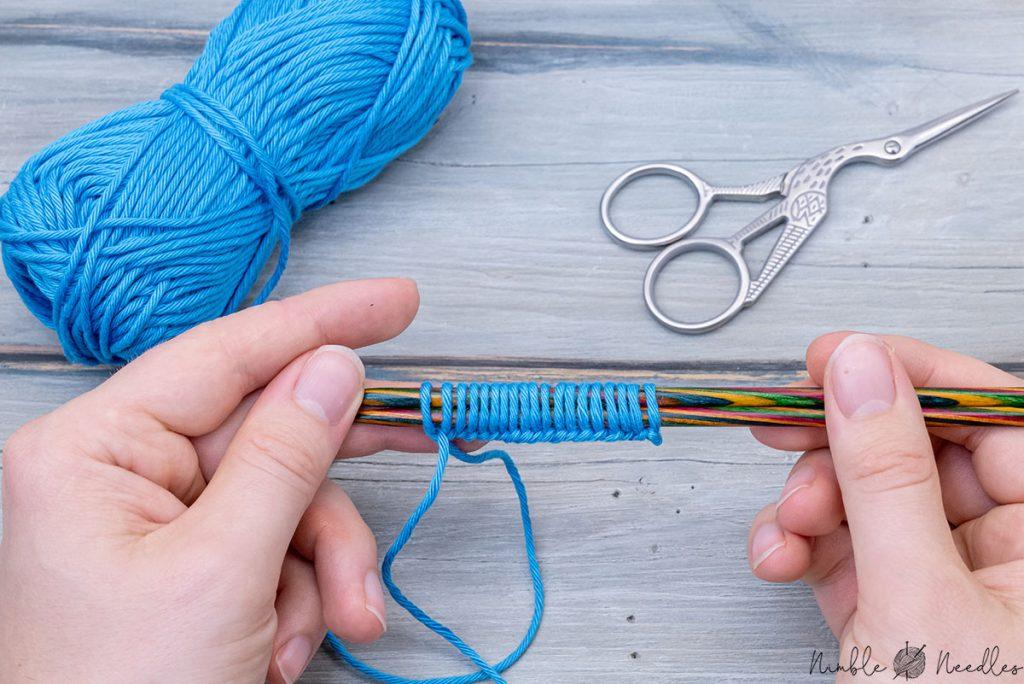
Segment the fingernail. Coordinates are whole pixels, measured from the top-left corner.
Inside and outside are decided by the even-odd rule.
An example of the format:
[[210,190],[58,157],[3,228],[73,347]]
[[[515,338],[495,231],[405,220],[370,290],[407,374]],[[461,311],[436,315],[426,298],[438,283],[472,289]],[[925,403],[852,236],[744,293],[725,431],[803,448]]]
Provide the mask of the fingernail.
[[891,358],[888,348],[877,337],[861,334],[853,334],[844,339],[832,355],[829,362],[829,374],[832,392],[841,411],[848,418],[865,418],[888,410],[893,404],[896,395]]
[[296,681],[306,668],[313,657],[313,647],[311,642],[307,637],[300,635],[292,638],[279,650],[275,658],[278,670],[284,680],[290,684]]
[[754,571],[779,549],[785,545],[785,538],[783,530],[773,519],[761,524],[755,532],[751,547],[751,554],[754,559],[752,566]]
[[815,478],[815,473],[812,467],[805,466],[794,470],[790,475],[781,493],[778,501],[776,505],[776,511],[791,497],[799,491],[809,488]]
[[365,601],[365,608],[370,613],[378,620],[384,632],[388,629],[385,617],[385,602],[383,590],[379,576],[376,570],[372,570],[367,573],[364,581]]
[[356,398],[361,396],[365,371],[359,357],[351,350],[345,347],[332,345],[321,347],[307,360],[295,385],[293,393],[294,400],[308,412],[321,420],[332,425],[337,424],[348,412]]

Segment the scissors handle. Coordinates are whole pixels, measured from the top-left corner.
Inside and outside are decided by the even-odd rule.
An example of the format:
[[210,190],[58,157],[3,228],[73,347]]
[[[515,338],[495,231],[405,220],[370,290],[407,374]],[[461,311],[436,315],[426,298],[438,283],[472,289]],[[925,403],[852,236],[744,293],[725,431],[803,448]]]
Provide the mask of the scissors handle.
[[[762,201],[781,194],[783,175],[752,184],[740,186],[717,186],[707,183],[696,174],[681,166],[664,163],[654,163],[638,166],[623,173],[612,182],[603,194],[600,206],[601,220],[606,231],[621,244],[634,249],[650,249],[662,247],[685,237],[695,230],[703,220],[710,204],[717,200],[731,200]],[[679,228],[663,236],[651,238],[643,238],[629,235],[617,227],[611,217],[611,207],[614,200],[622,189],[637,179],[652,175],[659,175],[677,178],[689,184],[696,192],[697,204],[692,217]]]
[[[644,287],[645,302],[652,315],[663,325],[677,332],[688,334],[698,334],[714,330],[730,320],[744,308],[754,303],[824,216],[824,195],[822,195],[819,213],[814,218],[806,217],[804,223],[794,221],[788,214],[789,203],[787,199],[767,210],[734,235],[726,239],[702,239],[692,238],[681,240],[663,249],[652,262],[645,276]],[[739,276],[739,285],[734,299],[720,314],[704,321],[690,322],[673,319],[660,308],[655,298],[655,289],[658,277],[668,263],[683,253],[708,250],[724,257],[733,265]],[[741,252],[747,242],[783,223],[788,223],[756,279],[752,279],[748,266]]]

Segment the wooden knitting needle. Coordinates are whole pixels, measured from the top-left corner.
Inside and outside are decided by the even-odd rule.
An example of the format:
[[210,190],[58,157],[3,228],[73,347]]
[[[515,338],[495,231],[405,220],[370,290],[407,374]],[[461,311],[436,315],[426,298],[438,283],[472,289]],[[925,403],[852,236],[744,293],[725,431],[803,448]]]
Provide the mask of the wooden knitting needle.
[[[657,387],[656,394],[661,426],[824,426],[823,389],[798,387],[701,388],[697,387]],[[917,388],[917,392],[927,425],[999,425],[1024,427],[1024,388],[957,389],[953,388]],[[381,425],[422,426],[419,387],[375,387],[367,388],[355,422]],[[430,399],[435,421],[440,419],[441,395],[435,386]],[[646,421],[646,402],[641,391],[640,404]]]

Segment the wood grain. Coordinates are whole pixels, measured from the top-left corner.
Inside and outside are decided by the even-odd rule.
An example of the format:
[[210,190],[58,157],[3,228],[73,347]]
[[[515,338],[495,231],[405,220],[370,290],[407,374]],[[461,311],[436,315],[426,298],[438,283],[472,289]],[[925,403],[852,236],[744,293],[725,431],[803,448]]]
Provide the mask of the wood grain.
[[[1024,6],[1011,0],[976,2],[785,2],[466,0],[475,38],[476,65],[435,131],[371,185],[306,218],[296,227],[292,259],[277,293],[282,296],[342,278],[404,273],[418,279],[424,300],[419,319],[402,338],[367,351],[374,376],[384,379],[652,379],[680,384],[774,384],[795,378],[808,339],[832,328],[882,329],[911,334],[1000,363],[1018,373],[1024,366],[1019,336],[1024,258],[1019,243],[1024,153],[1024,99],[942,143],[898,169],[852,168],[835,184],[828,220],[758,304],[718,332],[690,339],[658,327],[641,306],[640,279],[651,255],[623,250],[605,238],[597,224],[597,202],[607,182],[631,164],[657,160],[681,161],[711,181],[742,183],[775,174],[832,145],[899,129],[987,95],[1020,86],[1024,76]],[[746,527],[755,512],[778,494],[791,459],[758,446],[741,431],[707,429],[669,433],[664,446],[620,445],[516,448],[535,511],[550,605],[538,642],[511,677],[521,682],[780,681],[806,676],[811,650],[834,645],[805,588],[762,585],[750,576],[745,559]],[[62,133],[110,110],[153,96],[182,77],[214,23],[229,11],[233,1],[8,0],[0,5],[0,193],[29,155]],[[503,654],[528,616],[528,586],[515,532],[512,494],[497,468],[454,466],[439,509],[427,520],[396,571],[404,587],[491,657]],[[0,436],[100,382],[110,370],[71,368],[4,279],[0,286]],[[346,486],[385,546],[420,495],[431,468],[430,457],[387,454],[336,465],[331,475]],[[438,642],[393,611],[389,635],[366,656],[404,674],[465,671]],[[732,275],[711,260],[667,270],[664,291],[671,301],[724,302]],[[672,183],[650,182],[622,198],[636,226],[672,226],[686,202]],[[756,205],[715,207],[705,235],[730,234],[761,210]],[[350,673],[321,652],[304,682],[353,681]],[[770,239],[753,246],[752,263],[765,255]]]

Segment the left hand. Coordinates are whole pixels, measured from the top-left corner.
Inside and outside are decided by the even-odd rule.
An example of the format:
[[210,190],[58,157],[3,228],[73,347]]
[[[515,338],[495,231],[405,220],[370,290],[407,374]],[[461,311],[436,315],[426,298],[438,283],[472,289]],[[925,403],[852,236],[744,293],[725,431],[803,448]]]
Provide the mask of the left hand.
[[18,430],[5,445],[3,475],[4,534],[0,547],[0,679],[7,681],[150,681],[171,676],[177,681],[292,681],[303,671],[328,626],[343,639],[362,643],[376,639],[385,629],[384,598],[378,575],[375,539],[344,491],[325,477],[333,458],[367,454],[382,448],[429,451],[434,445],[420,432],[351,424],[363,393],[363,368],[355,354],[340,345],[359,347],[394,337],[410,323],[419,304],[415,284],[402,279],[338,283],[292,298],[267,303],[200,326],[144,354],[95,389]]

